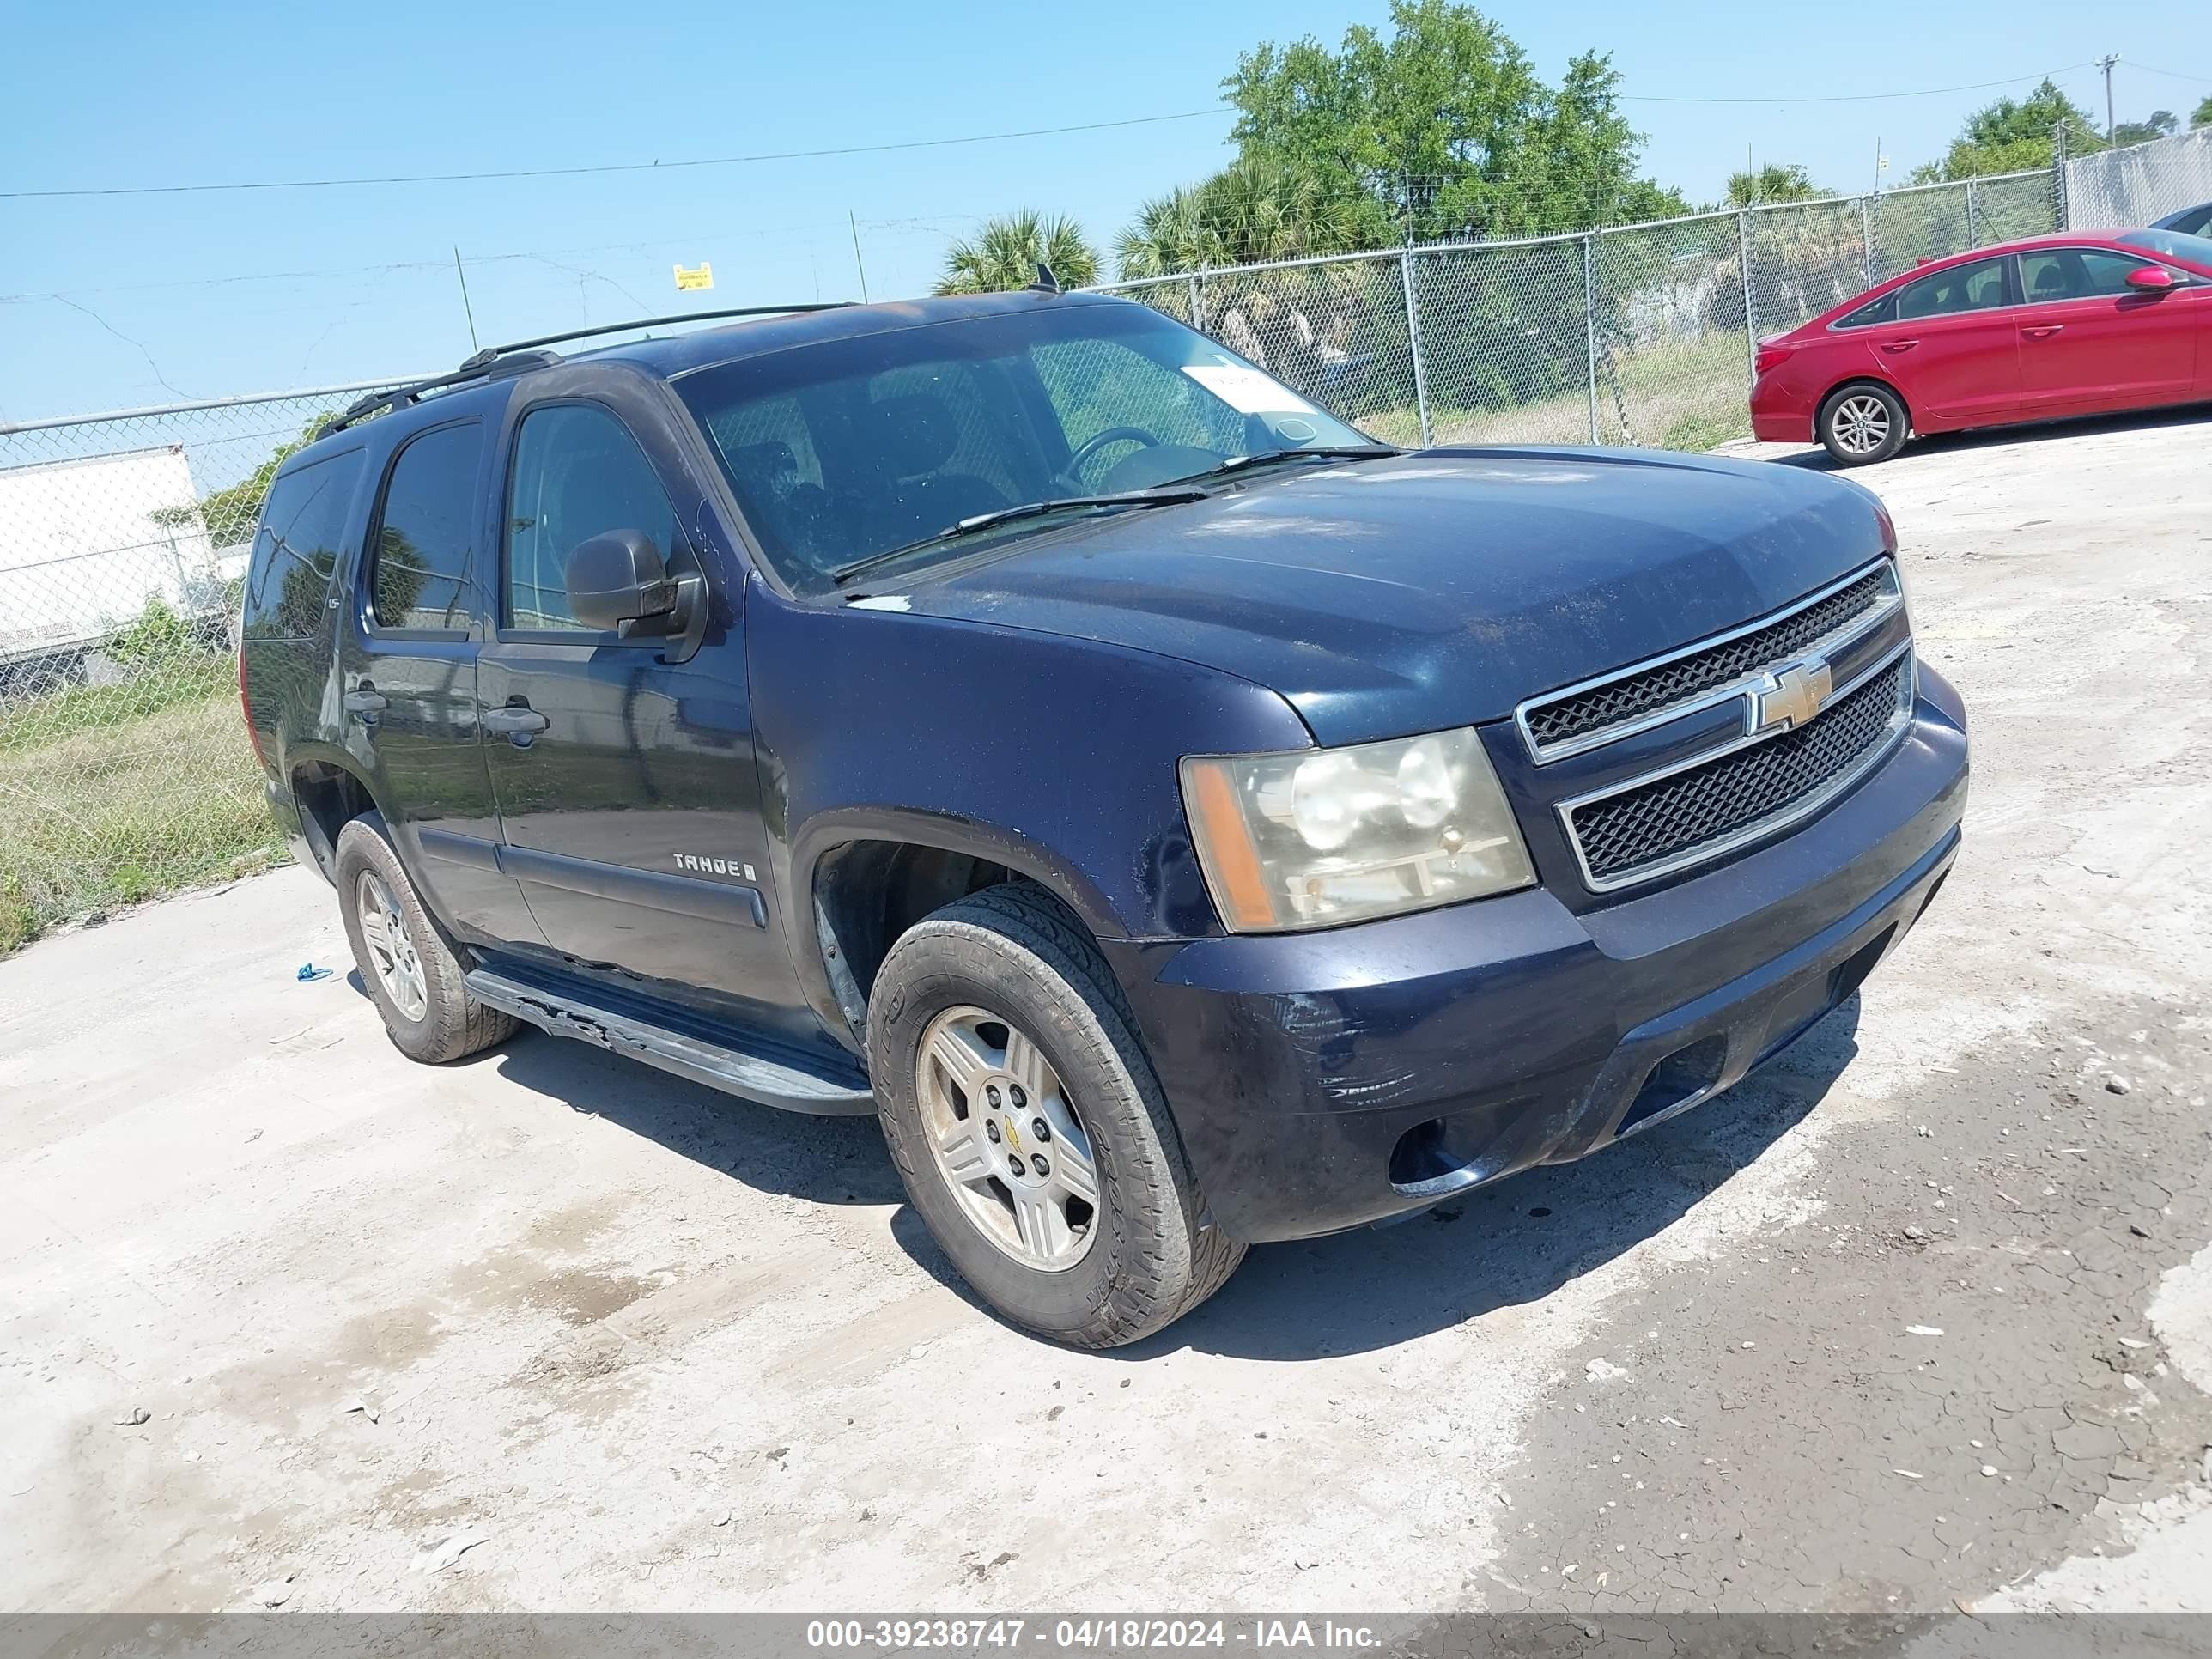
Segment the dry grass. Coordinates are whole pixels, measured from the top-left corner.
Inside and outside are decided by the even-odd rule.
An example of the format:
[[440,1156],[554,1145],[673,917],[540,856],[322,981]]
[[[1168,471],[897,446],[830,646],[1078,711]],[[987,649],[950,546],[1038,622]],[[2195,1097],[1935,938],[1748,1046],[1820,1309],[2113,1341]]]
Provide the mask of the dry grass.
[[[1749,434],[1747,349],[1741,336],[1729,331],[1614,356],[1614,377],[1600,379],[1597,415],[1600,441],[1609,444],[1634,443],[1695,453]],[[1589,435],[1588,392],[1580,388],[1549,398],[1490,410],[1438,410],[1432,420],[1437,442],[1456,444],[1586,443]]]

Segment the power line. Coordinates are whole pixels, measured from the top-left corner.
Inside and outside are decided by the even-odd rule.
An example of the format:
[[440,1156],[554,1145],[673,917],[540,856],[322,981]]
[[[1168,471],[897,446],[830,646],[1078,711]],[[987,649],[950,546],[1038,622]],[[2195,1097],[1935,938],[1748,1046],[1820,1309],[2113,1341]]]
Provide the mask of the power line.
[[2130,63],[2131,70],[2140,72],[2147,72],[2202,84],[2212,84],[2212,76],[2201,76],[2182,72],[2141,63]]
[[1896,92],[1786,97],[1706,97],[1620,94],[1620,100],[1679,104],[1762,106],[1874,101],[1907,99],[1990,89],[2049,78],[2095,66],[2088,62],[2046,71],[1985,82]]
[[1203,118],[1230,112],[1226,106],[1194,111],[1046,128],[872,144],[702,158],[465,173],[64,189],[0,191],[0,199],[47,199],[167,195],[525,179],[644,173],[890,153],[1097,131]]
[[[1041,128],[870,144],[660,161],[450,173],[194,183],[189,184],[0,191],[0,200],[70,199],[402,185],[614,175],[885,154],[1124,129],[1231,113],[1233,106],[1217,106],[1198,110]],[[1883,93],[1755,97],[1621,94],[1620,101],[1686,105],[1734,106],[1813,105],[1901,100],[1996,88],[2095,67],[2085,62],[2044,72],[1983,82]]]

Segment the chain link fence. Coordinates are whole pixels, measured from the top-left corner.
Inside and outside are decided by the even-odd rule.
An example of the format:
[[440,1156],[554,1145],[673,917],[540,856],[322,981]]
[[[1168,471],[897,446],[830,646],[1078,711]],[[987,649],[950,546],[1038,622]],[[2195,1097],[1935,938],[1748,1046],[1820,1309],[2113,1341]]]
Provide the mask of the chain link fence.
[[2182,209],[2212,200],[2212,125],[2144,144],[2065,160],[2062,167],[2068,226],[2071,228],[2136,227]]
[[240,714],[234,662],[240,589],[260,500],[276,458],[366,387],[353,386],[0,427],[0,951],[51,921],[252,865],[273,849],[273,836]]
[[[1203,272],[1109,286],[1221,339],[1336,413],[1398,443],[1599,442],[1701,449],[1743,433],[1754,343],[1922,259],[2053,228],[2136,223],[2212,197],[2212,130],[2018,174],[1838,200],[1775,205],[1535,240],[1429,247]],[[243,867],[267,855],[273,842],[236,704],[232,641],[248,542],[275,460],[359,393],[398,383],[394,380],[0,428],[0,951],[52,921]]]
[[2043,171],[1887,191],[1874,196],[1765,206],[1535,240],[1440,246],[1256,265],[1102,286],[1197,325],[1335,412],[1395,442],[1602,442],[1701,449],[1748,432],[1747,398],[1757,339],[1787,329],[1921,260],[2056,228],[2059,210],[2057,173]]

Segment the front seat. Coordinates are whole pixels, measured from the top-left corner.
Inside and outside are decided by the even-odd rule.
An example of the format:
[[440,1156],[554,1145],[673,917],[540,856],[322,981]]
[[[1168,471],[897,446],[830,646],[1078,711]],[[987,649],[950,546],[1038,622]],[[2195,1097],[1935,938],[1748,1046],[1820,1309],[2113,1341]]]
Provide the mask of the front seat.
[[925,392],[884,398],[874,407],[884,442],[881,458],[889,490],[888,515],[902,528],[889,543],[916,539],[946,528],[963,519],[1013,504],[1006,495],[977,474],[939,471],[960,447],[960,430],[951,409],[942,398]]

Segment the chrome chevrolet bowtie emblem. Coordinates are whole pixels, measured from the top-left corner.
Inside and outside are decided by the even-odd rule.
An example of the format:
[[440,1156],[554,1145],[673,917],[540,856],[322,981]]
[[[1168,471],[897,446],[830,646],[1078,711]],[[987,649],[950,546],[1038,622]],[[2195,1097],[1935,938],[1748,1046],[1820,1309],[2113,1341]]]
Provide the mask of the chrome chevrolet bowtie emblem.
[[1761,733],[1787,730],[1805,725],[1820,712],[1832,693],[1832,673],[1826,661],[1817,660],[1794,664],[1770,677],[1755,691],[1754,731]]

